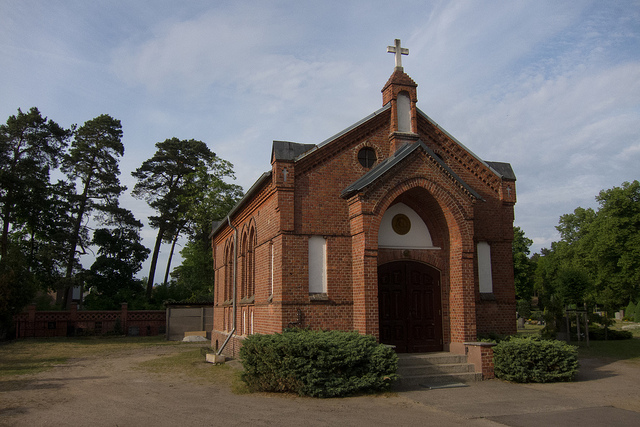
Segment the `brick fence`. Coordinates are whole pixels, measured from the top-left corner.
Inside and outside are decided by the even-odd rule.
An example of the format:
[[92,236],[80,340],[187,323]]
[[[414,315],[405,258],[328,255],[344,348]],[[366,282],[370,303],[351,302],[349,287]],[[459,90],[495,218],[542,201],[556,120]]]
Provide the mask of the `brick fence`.
[[105,311],[88,311],[78,310],[77,303],[72,303],[69,311],[37,311],[35,305],[30,305],[26,311],[14,316],[17,338],[40,337],[52,337],[86,335],[95,335],[112,334],[136,336],[152,336],[164,334],[166,327],[166,310],[155,310],[129,311],[126,303],[122,303],[121,310]]

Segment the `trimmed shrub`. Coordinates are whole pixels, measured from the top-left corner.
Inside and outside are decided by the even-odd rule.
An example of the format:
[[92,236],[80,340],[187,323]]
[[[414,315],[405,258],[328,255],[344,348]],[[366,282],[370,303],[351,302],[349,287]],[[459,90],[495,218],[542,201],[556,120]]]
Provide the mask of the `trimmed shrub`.
[[640,302],[639,300],[636,306],[635,311],[634,321],[640,323]]
[[517,338],[513,337],[510,341],[503,341],[494,347],[494,368],[496,377],[505,380],[522,383],[535,382],[539,383],[565,381],[569,381],[573,379],[578,370],[577,348],[560,341],[550,340],[541,340],[535,337]]
[[373,336],[361,335],[356,332],[295,330],[271,335],[251,335],[244,340],[240,355],[244,368],[242,378],[251,391],[290,392],[303,396],[324,397],[336,397],[360,393],[386,390],[397,378],[397,356],[392,348],[377,343]]

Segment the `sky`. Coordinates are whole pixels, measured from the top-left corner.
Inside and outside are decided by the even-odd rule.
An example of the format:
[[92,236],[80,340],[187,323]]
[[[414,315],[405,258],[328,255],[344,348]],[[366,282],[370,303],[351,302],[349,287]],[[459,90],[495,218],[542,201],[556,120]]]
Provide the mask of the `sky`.
[[[381,89],[394,70],[394,56],[385,51],[398,37],[410,52],[403,59],[404,70],[418,85],[418,107],[483,160],[510,163],[518,179],[514,222],[533,240],[532,254],[558,240],[558,218],[580,206],[597,208],[595,197],[600,191],[640,178],[640,0],[560,2],[556,0],[367,1],[269,1],[0,0],[0,121],[35,106],[45,116],[68,128],[107,113],[122,122],[125,154],[120,163],[121,182],[129,188],[120,201],[145,223],[153,211],[143,202],[129,196],[136,180],[130,174],[155,153],[155,143],[171,138],[203,140],[220,157],[234,164],[235,182],[246,190],[268,169],[273,139],[318,144],[382,107]],[[145,226],[142,231],[145,246],[152,248],[157,231]],[[165,265],[170,247],[163,246],[159,266]],[[140,275],[147,275],[148,260]],[[165,269],[156,272],[156,282]]]

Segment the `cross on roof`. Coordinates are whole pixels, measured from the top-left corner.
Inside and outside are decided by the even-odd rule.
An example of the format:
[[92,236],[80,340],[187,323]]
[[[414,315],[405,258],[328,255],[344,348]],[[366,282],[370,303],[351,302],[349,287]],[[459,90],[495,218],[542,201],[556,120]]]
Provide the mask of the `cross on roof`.
[[400,39],[395,39],[395,46],[388,46],[387,48],[387,52],[390,53],[394,53],[395,55],[395,67],[398,68],[402,68],[402,64],[401,55],[408,55],[409,53],[409,49],[407,48],[402,48]]

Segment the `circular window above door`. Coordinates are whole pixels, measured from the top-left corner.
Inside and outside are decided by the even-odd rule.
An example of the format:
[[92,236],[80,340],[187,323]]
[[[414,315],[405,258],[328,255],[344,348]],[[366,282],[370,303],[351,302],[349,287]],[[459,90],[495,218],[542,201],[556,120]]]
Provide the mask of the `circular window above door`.
[[409,218],[405,215],[401,213],[394,215],[392,222],[392,227],[395,232],[400,235],[405,235],[410,231],[411,227],[411,222]]

